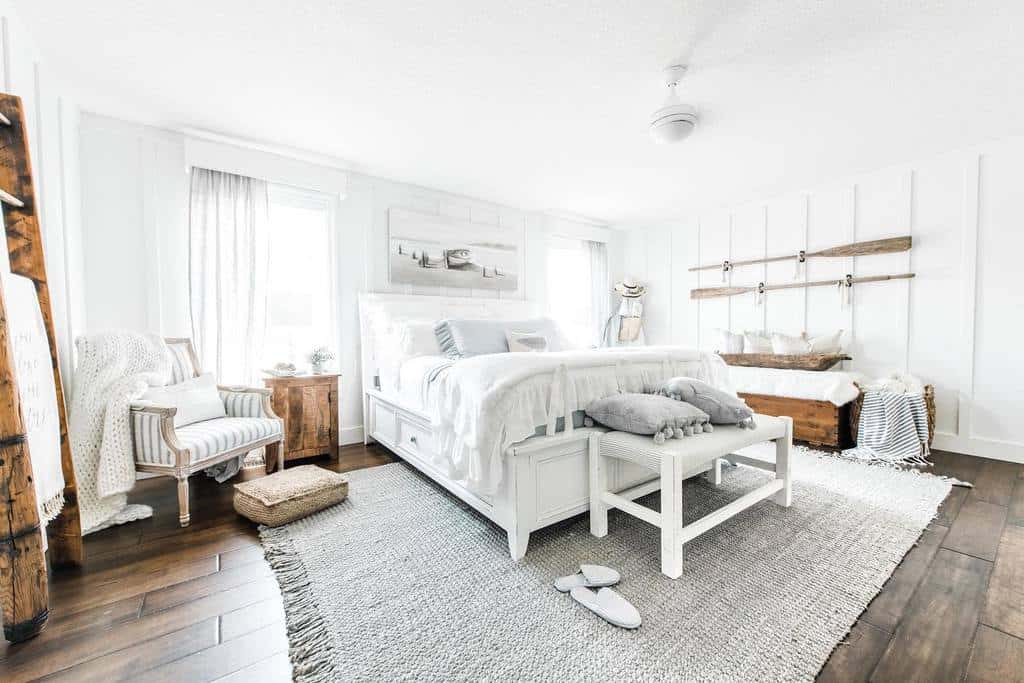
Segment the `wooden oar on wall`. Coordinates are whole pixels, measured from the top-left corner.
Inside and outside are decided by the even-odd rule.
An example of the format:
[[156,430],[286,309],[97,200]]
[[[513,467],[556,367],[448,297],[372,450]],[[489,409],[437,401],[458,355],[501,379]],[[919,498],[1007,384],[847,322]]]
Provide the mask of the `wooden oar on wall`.
[[910,249],[912,245],[912,236],[902,236],[877,240],[858,242],[811,252],[801,251],[797,254],[736,261],[727,261],[717,264],[700,266],[689,268],[690,272],[705,270],[729,270],[737,266],[761,264],[792,260],[801,262],[811,257],[831,257],[835,258],[850,257],[902,252]]
[[808,287],[827,286],[845,286],[849,287],[855,284],[914,278],[916,274],[910,273],[903,274],[856,277],[848,276],[842,279],[825,280],[806,282],[799,282],[777,285],[766,285],[762,283],[755,286],[734,286],[693,289],[690,293],[691,299],[700,299],[733,296],[748,293]]

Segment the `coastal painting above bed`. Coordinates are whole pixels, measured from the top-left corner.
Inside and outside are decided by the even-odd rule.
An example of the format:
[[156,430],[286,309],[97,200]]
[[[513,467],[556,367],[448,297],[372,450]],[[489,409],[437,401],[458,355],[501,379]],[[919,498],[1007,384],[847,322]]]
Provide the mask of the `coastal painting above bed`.
[[389,281],[393,284],[516,292],[519,287],[520,256],[518,243],[509,237],[509,233],[494,226],[479,224],[443,216],[426,214],[390,207],[388,214],[388,265]]

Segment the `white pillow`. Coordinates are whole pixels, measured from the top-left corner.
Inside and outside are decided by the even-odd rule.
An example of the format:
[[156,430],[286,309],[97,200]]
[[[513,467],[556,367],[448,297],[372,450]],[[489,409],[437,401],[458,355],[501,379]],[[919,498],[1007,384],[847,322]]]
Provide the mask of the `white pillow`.
[[810,353],[810,343],[802,336],[796,337],[777,333],[773,333],[771,337],[772,351],[774,354],[785,355],[797,355]]
[[819,354],[833,354],[840,353],[842,349],[842,338],[843,330],[839,330],[834,333],[813,337],[808,340],[810,348],[810,353]]
[[717,329],[719,337],[718,350],[720,353],[737,354],[743,353],[744,345],[744,336],[741,334],[735,334],[725,329]]
[[406,359],[422,356],[431,356],[442,355],[436,336],[434,323],[427,321],[408,321],[402,325],[399,333],[401,354]]
[[506,335],[508,347],[510,352],[544,352],[548,350],[548,340],[544,335],[536,332],[520,332],[508,331]]
[[773,353],[771,339],[757,332],[746,331],[743,336],[744,342],[743,349],[743,353],[750,354],[768,354]]
[[174,418],[174,426],[178,427],[216,418],[227,417],[224,404],[218,392],[216,381],[212,373],[207,373],[180,383],[158,387],[152,387],[142,396],[142,400],[151,402],[161,406],[178,408]]

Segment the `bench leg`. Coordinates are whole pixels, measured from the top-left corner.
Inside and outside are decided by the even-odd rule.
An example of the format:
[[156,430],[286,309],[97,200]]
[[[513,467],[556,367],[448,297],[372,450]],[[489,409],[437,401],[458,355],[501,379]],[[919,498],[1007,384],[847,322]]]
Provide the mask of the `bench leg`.
[[589,465],[589,488],[590,530],[592,535],[599,538],[608,535],[608,506],[604,501],[602,495],[607,489],[607,459],[600,453],[600,434],[591,434],[589,441],[589,449],[588,453]]
[[791,456],[793,427],[791,417],[781,417],[786,423],[786,434],[775,441],[776,453],[776,462],[775,466],[776,478],[784,482],[783,488],[772,496],[772,501],[780,506],[789,507],[792,502],[792,489]]
[[523,531],[518,528],[514,530],[509,530],[507,533],[508,544],[511,558],[517,562],[523,559],[526,553],[530,535],[530,531]]
[[675,457],[663,457],[661,464],[661,488],[660,495],[661,503],[660,518],[661,540],[661,559],[662,573],[675,580],[681,576],[683,559],[681,510],[682,506],[682,475],[681,466]]
[[706,478],[713,486],[717,486],[721,484],[721,472],[722,460],[717,458],[712,463],[711,468],[706,473]]

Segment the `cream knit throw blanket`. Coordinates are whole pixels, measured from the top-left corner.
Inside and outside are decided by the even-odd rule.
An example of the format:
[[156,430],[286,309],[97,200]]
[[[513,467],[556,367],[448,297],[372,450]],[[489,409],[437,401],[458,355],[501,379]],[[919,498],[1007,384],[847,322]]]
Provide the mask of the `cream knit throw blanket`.
[[165,344],[158,336],[118,330],[77,337],[78,364],[75,371],[74,392],[70,408],[70,438],[76,476],[83,535],[111,526],[152,516],[149,505],[127,505],[127,495],[136,481],[130,421],[130,403],[141,397],[149,386],[164,385],[170,374],[170,358]]

